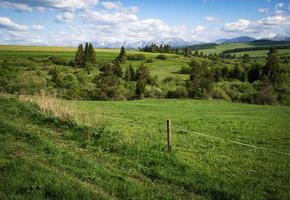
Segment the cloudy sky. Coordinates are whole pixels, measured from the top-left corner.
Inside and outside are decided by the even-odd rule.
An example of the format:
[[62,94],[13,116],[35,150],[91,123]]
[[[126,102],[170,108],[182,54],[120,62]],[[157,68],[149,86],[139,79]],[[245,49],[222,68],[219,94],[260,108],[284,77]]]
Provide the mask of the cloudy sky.
[[94,0],[0,0],[0,44],[60,45],[65,46],[69,46],[76,45],[83,41],[100,42],[132,42],[144,40],[146,41],[153,40],[173,38],[180,38],[186,41],[195,41],[208,42],[223,38],[228,38],[240,36],[251,36],[259,38],[272,37],[277,34],[290,36],[290,0],[122,0],[118,1]]

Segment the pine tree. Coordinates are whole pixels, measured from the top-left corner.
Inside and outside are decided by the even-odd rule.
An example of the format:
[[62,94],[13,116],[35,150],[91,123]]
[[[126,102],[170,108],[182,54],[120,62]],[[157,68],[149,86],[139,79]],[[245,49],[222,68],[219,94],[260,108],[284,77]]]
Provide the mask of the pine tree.
[[143,98],[145,92],[146,84],[143,80],[138,80],[136,84],[136,94],[141,98]]
[[137,80],[136,89],[136,94],[140,97],[142,98],[144,94],[146,86],[146,84],[150,83],[151,78],[150,75],[150,71],[145,67],[143,63],[141,63],[141,66],[137,69],[136,74],[136,82]]
[[273,85],[278,82],[279,82],[280,75],[280,71],[278,55],[278,51],[275,49],[271,49],[267,55],[269,56],[266,59],[266,64],[263,68],[263,74],[264,78],[266,81],[270,81]]
[[83,47],[83,46],[81,43],[78,47],[78,49],[76,53],[74,61],[76,66],[78,66],[83,67],[85,62],[85,53]]
[[206,66],[206,65],[194,60],[193,59],[190,65],[191,67],[190,77],[188,81],[187,82],[187,87],[189,96],[193,98],[202,98],[207,97],[211,90],[212,89],[213,75],[208,66]]
[[143,80],[146,82],[144,83],[149,83],[150,81],[150,72],[147,67],[146,68],[142,62],[140,66],[138,69],[137,68],[135,80]]
[[96,53],[92,44],[93,43],[89,43],[88,45],[88,49],[87,54],[88,52],[87,58],[88,60],[87,61],[93,64],[97,63],[96,62]]
[[127,58],[126,57],[126,51],[124,47],[122,45],[119,56],[115,59],[117,60],[121,63],[125,63]]
[[89,44],[90,43],[86,42],[84,52],[84,62],[87,62],[89,59]]
[[135,73],[134,69],[131,64],[130,64],[127,69],[125,73],[125,80],[128,81],[133,81],[135,77]]
[[119,61],[117,59],[114,64],[113,69],[114,75],[118,76],[118,77],[122,78],[123,74],[123,72]]

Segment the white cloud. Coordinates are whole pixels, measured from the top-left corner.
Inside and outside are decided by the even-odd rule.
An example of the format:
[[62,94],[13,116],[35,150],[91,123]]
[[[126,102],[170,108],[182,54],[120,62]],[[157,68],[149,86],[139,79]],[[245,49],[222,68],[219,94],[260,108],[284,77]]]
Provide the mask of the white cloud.
[[9,8],[17,11],[24,12],[31,12],[32,10],[33,9],[25,4],[21,3],[5,2],[0,1],[0,7],[3,8]]
[[206,16],[204,19],[207,21],[212,22],[218,21],[220,19],[210,16]]
[[32,31],[40,31],[44,28],[42,26],[36,25],[29,26],[20,24],[13,22],[10,18],[6,17],[0,17],[0,28],[16,32]]
[[27,25],[24,25],[18,24],[14,22],[9,18],[5,17],[0,17],[0,28],[2,28],[14,31],[28,31],[29,29]]
[[250,20],[241,19],[235,22],[227,23],[220,29],[226,33],[232,33],[236,35],[242,35],[244,34],[257,37],[259,38],[264,37],[269,37],[269,35],[278,34],[287,34],[287,32],[290,28],[290,16],[282,15],[275,14],[275,15],[270,16],[257,20],[250,21]]
[[290,18],[289,16],[277,15],[273,15],[275,16],[270,16],[257,21],[259,22],[259,23],[266,26],[281,25],[289,24],[290,22]]
[[6,5],[10,5],[9,8],[14,9],[15,9],[15,5],[18,4],[25,5],[28,9],[36,8],[36,10],[41,9],[50,8],[54,9],[73,10],[89,8],[94,6],[97,5],[98,1],[99,0],[0,0],[1,5],[2,4],[5,3]]
[[55,16],[55,20],[56,22],[60,22],[65,23],[63,22],[68,22],[72,21],[75,17],[74,13],[70,12],[65,12],[63,13]]
[[39,31],[43,30],[43,26],[37,25],[32,25],[30,29],[30,30],[35,31]]
[[244,19],[240,19],[236,22],[226,23],[222,28],[222,30],[228,32],[232,32],[241,31],[250,32],[251,21]]
[[122,4],[119,0],[118,2],[103,2],[101,3],[104,9],[109,10],[115,9],[118,10],[121,8],[122,8]]
[[258,12],[265,14],[269,13],[269,8],[261,8],[257,10],[259,11]]

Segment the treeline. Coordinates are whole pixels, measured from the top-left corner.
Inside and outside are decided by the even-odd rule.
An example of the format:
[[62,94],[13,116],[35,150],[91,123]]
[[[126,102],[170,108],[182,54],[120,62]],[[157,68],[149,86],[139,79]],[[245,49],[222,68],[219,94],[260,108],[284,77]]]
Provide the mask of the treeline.
[[[191,62],[187,65],[182,66],[179,73],[188,74],[188,78],[185,82],[181,77],[174,75],[166,77],[164,80],[159,80],[157,76],[152,76],[148,67],[148,60],[138,54],[134,55],[133,59],[140,59],[139,65],[133,67],[130,63],[127,62],[129,56],[127,56],[126,49],[122,47],[118,56],[110,61],[102,62],[89,57],[95,53],[92,46],[88,43],[83,49],[81,44],[77,51],[73,62],[66,61],[54,56],[45,59],[37,58],[31,58],[5,59],[0,62],[0,92],[31,94],[37,93],[44,89],[50,92],[55,92],[61,97],[69,99],[80,99],[105,100],[120,99],[161,98],[194,98],[203,99],[214,98],[242,102],[264,104],[271,104],[278,103],[290,105],[290,95],[289,70],[282,67],[279,59],[277,50],[271,49],[268,54],[265,64],[258,63],[251,60],[250,56],[245,55],[242,60],[238,59],[228,61],[221,58],[217,55],[205,55],[197,51],[193,52],[189,51],[191,58]],[[166,59],[163,53],[152,59]],[[220,65],[227,62],[226,66]]]
[[228,54],[241,52],[250,51],[268,50],[275,49],[290,49],[290,45],[276,45],[274,46],[262,46],[252,47],[238,48],[226,50],[221,53],[222,55],[226,55]]
[[174,53],[178,52],[178,49],[177,48],[173,48],[169,45],[164,44],[158,45],[154,43],[150,44],[152,45],[147,45],[144,47],[143,48],[139,47],[139,51],[145,52],[158,53]]

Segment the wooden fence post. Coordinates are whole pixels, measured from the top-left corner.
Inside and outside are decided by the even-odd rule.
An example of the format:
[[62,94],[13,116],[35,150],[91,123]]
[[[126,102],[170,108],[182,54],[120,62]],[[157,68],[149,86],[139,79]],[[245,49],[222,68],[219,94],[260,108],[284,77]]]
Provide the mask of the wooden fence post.
[[172,148],[171,143],[171,121],[169,120],[167,120],[167,144],[168,152],[171,152]]

